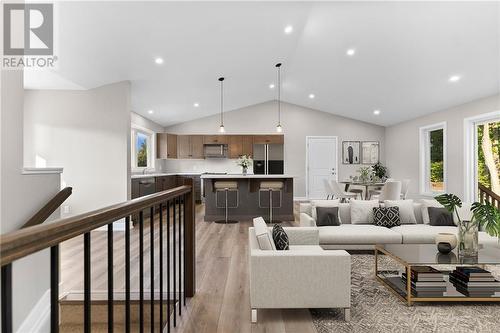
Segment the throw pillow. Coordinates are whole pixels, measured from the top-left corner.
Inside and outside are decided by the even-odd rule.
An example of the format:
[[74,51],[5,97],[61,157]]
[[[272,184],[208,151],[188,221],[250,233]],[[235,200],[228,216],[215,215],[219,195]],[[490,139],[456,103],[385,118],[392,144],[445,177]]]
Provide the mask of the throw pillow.
[[317,219],[317,207],[338,207],[340,203],[340,199],[336,199],[334,200],[311,200],[311,215],[316,222]]
[[267,225],[262,217],[258,217],[253,220],[254,228],[254,229],[259,246],[260,250],[276,250],[276,248],[271,234],[269,229]]
[[378,226],[390,228],[401,225],[400,220],[399,207],[380,207],[378,208],[373,208],[374,220],[374,224]]
[[434,199],[421,199],[422,206],[421,210],[422,214],[422,219],[424,224],[429,224],[430,222],[428,208],[431,207],[444,208],[439,202]]
[[429,225],[434,226],[455,226],[453,219],[453,216],[446,208],[428,207],[428,213],[430,221]]
[[397,207],[399,208],[400,218],[401,224],[416,224],[416,218],[414,212],[413,200],[386,200],[384,201],[385,207]]
[[373,208],[379,207],[379,203],[378,200],[350,200],[351,218],[351,224],[373,224]]
[[316,207],[317,217],[316,224],[318,227],[321,226],[338,226],[342,223],[340,223],[339,212],[339,207]]
[[272,231],[273,239],[277,250],[289,250],[289,240],[287,235],[283,228],[282,229],[281,225],[275,224]]

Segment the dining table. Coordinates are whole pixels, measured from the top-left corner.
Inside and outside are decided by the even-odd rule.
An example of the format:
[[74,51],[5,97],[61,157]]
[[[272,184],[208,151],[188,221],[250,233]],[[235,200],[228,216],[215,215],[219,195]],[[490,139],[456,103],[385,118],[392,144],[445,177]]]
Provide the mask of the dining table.
[[385,182],[364,182],[349,180],[344,180],[346,181],[342,181],[339,183],[345,184],[345,192],[348,192],[350,186],[354,185],[355,186],[363,186],[365,189],[365,200],[369,200],[369,188],[372,187],[380,187],[384,186]]

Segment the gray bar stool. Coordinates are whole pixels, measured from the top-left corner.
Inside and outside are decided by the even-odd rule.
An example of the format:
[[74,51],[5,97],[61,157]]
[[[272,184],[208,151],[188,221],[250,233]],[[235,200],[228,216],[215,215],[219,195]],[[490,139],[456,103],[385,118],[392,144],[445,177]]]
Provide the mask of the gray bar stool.
[[[284,185],[282,181],[263,181],[260,183],[259,196],[259,208],[269,208],[269,218],[268,223],[279,223],[282,221],[277,220],[273,220],[273,208],[282,208],[282,191]],[[262,205],[261,194],[268,193],[269,197],[269,206]],[[273,193],[278,191],[279,195],[279,203],[276,205],[273,201]]]
[[[213,222],[218,223],[239,223],[235,220],[228,220],[228,208],[238,208],[239,204],[239,198],[238,183],[235,181],[216,181],[214,185],[215,190],[216,194],[216,208],[225,208],[225,220],[217,220]],[[235,205],[229,206],[228,200],[228,196],[230,192],[234,192],[236,195]],[[219,193],[224,193],[224,204],[222,205],[219,204]]]

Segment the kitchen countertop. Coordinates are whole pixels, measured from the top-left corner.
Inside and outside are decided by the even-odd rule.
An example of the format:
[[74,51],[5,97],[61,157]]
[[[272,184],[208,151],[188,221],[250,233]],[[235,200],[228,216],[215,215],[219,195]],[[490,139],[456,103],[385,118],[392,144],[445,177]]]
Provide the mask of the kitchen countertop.
[[180,176],[184,175],[188,176],[193,175],[201,175],[201,173],[199,172],[174,172],[172,173],[159,173],[133,174],[131,175],[131,179],[149,178],[152,177],[171,176],[175,176],[180,175]]
[[241,174],[202,174],[200,179],[229,179],[244,178],[261,179],[270,178],[268,179],[285,178],[295,178],[295,176],[286,174],[275,174],[271,175],[255,174],[249,174],[245,175]]

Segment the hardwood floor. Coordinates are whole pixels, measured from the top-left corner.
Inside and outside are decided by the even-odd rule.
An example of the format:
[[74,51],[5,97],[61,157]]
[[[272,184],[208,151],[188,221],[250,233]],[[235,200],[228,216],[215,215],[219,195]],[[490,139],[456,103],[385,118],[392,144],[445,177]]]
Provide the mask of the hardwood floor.
[[[172,332],[212,333],[217,332],[258,332],[299,333],[316,332],[312,324],[310,313],[307,309],[291,310],[259,310],[257,324],[252,324],[250,318],[248,259],[248,229],[251,225],[251,221],[243,221],[237,224],[226,225],[203,221],[204,207],[200,204],[196,209],[196,281],[197,291],[195,297],[189,299],[186,307],[182,309],[182,316],[177,318],[177,326]],[[65,291],[81,291],[83,285],[81,276],[83,271],[81,263],[83,256],[82,239],[72,239],[61,246],[61,277]],[[92,291],[105,291],[107,283],[106,270],[106,232],[95,230],[92,234]],[[115,264],[114,270],[115,290],[123,290],[124,282],[124,269],[123,265],[124,255],[124,232],[115,232],[114,240]],[[149,229],[146,225],[144,232],[145,288],[149,289],[150,274],[149,269]],[[131,231],[132,253],[137,253],[139,231],[135,228]],[[139,287],[137,270],[133,269],[132,282],[132,289]],[[138,255],[132,257],[133,267],[138,264]],[[158,235],[155,231],[155,250],[157,251]],[[158,286],[157,268],[154,285]],[[296,222],[284,222],[283,225],[294,225]]]

